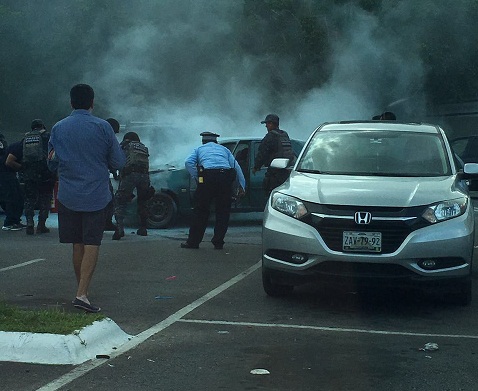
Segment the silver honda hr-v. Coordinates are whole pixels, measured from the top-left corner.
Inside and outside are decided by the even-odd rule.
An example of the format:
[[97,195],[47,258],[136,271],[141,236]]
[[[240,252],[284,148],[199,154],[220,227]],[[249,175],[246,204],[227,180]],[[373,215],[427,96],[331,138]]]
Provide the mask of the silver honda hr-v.
[[[265,292],[273,297],[291,292],[295,285],[307,282],[362,285],[379,285],[423,288],[434,287],[444,291],[446,300],[465,305],[470,304],[472,291],[471,277],[475,230],[473,207],[468,192],[467,180],[478,176],[478,164],[472,163],[462,164],[453,152],[443,130],[435,125],[416,123],[400,123],[393,121],[349,121],[322,124],[310,136],[286,182],[272,192],[265,209],[262,236],[262,279]],[[271,166],[282,167],[278,158]]]

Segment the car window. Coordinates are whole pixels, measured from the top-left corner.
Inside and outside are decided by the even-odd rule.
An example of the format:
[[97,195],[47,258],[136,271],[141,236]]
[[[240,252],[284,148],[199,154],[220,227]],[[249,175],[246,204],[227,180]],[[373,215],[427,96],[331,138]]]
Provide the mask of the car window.
[[451,145],[455,153],[461,158],[464,163],[478,163],[478,137],[472,136],[474,137],[469,137],[457,139],[452,141]]
[[297,170],[332,174],[353,175],[430,176],[450,175],[450,167],[443,141],[438,134],[389,131],[378,131],[360,130],[358,131],[317,131],[310,141],[298,166]]
[[291,139],[291,143],[294,153],[294,154],[296,157],[297,158],[301,151],[305,143],[306,142],[302,141]]
[[235,145],[236,147],[237,142],[224,142],[226,143],[222,143],[220,144],[227,148],[231,151],[231,153],[233,152]]
[[244,174],[248,171],[249,165],[249,153],[250,149],[249,147],[249,143],[245,142],[240,142],[237,146],[234,152],[234,156],[236,160],[239,164]]

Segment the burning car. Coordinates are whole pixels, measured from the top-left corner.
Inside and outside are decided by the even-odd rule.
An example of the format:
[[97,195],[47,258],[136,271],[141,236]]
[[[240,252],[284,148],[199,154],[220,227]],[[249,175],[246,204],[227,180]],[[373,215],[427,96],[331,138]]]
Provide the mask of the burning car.
[[[167,166],[163,168],[150,171],[150,180],[156,191],[154,197],[148,201],[149,216],[148,221],[149,228],[164,228],[173,226],[178,216],[185,216],[191,213],[193,208],[193,195],[197,185],[184,167]],[[246,181],[246,192],[244,196],[235,198],[230,212],[254,212],[263,211],[266,201],[266,196],[262,186],[266,168],[263,168],[253,176],[252,170],[262,137],[245,137],[243,138],[224,138],[218,142],[230,150],[242,168]],[[305,142],[293,139],[291,141],[294,153],[298,156]]]

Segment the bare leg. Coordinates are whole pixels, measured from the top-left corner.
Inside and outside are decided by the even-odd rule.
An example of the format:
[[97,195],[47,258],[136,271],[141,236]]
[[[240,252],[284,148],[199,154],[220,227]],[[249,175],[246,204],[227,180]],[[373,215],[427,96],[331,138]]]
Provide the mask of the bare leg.
[[81,267],[84,254],[84,245],[82,244],[73,244],[73,263],[75,274],[77,280],[77,284],[79,285],[81,276]]
[[[74,250],[77,249],[78,253],[78,260],[81,252],[83,255],[79,267],[79,278],[77,294],[76,296],[79,298],[87,298],[88,289],[92,279],[95,268],[97,263],[99,251],[99,246],[93,245],[74,245]],[[77,264],[75,264],[75,274],[76,272]]]

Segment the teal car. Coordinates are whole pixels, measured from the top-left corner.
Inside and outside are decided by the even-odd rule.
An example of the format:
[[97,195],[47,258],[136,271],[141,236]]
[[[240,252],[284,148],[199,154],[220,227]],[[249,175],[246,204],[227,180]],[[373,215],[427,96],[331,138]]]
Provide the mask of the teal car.
[[[193,197],[196,186],[195,180],[191,178],[186,169],[182,166],[150,171],[150,180],[156,191],[155,195],[148,203],[149,214],[148,223],[149,228],[164,228],[173,226],[179,216],[187,216],[193,211]],[[248,138],[225,138],[218,142],[230,150],[242,168],[246,181],[246,192],[244,196],[234,198],[231,212],[256,212],[263,211],[266,201],[266,197],[262,188],[262,184],[266,170],[265,166],[253,175],[252,170],[262,137],[250,137]],[[305,142],[293,139],[291,141],[295,155],[298,156]]]

